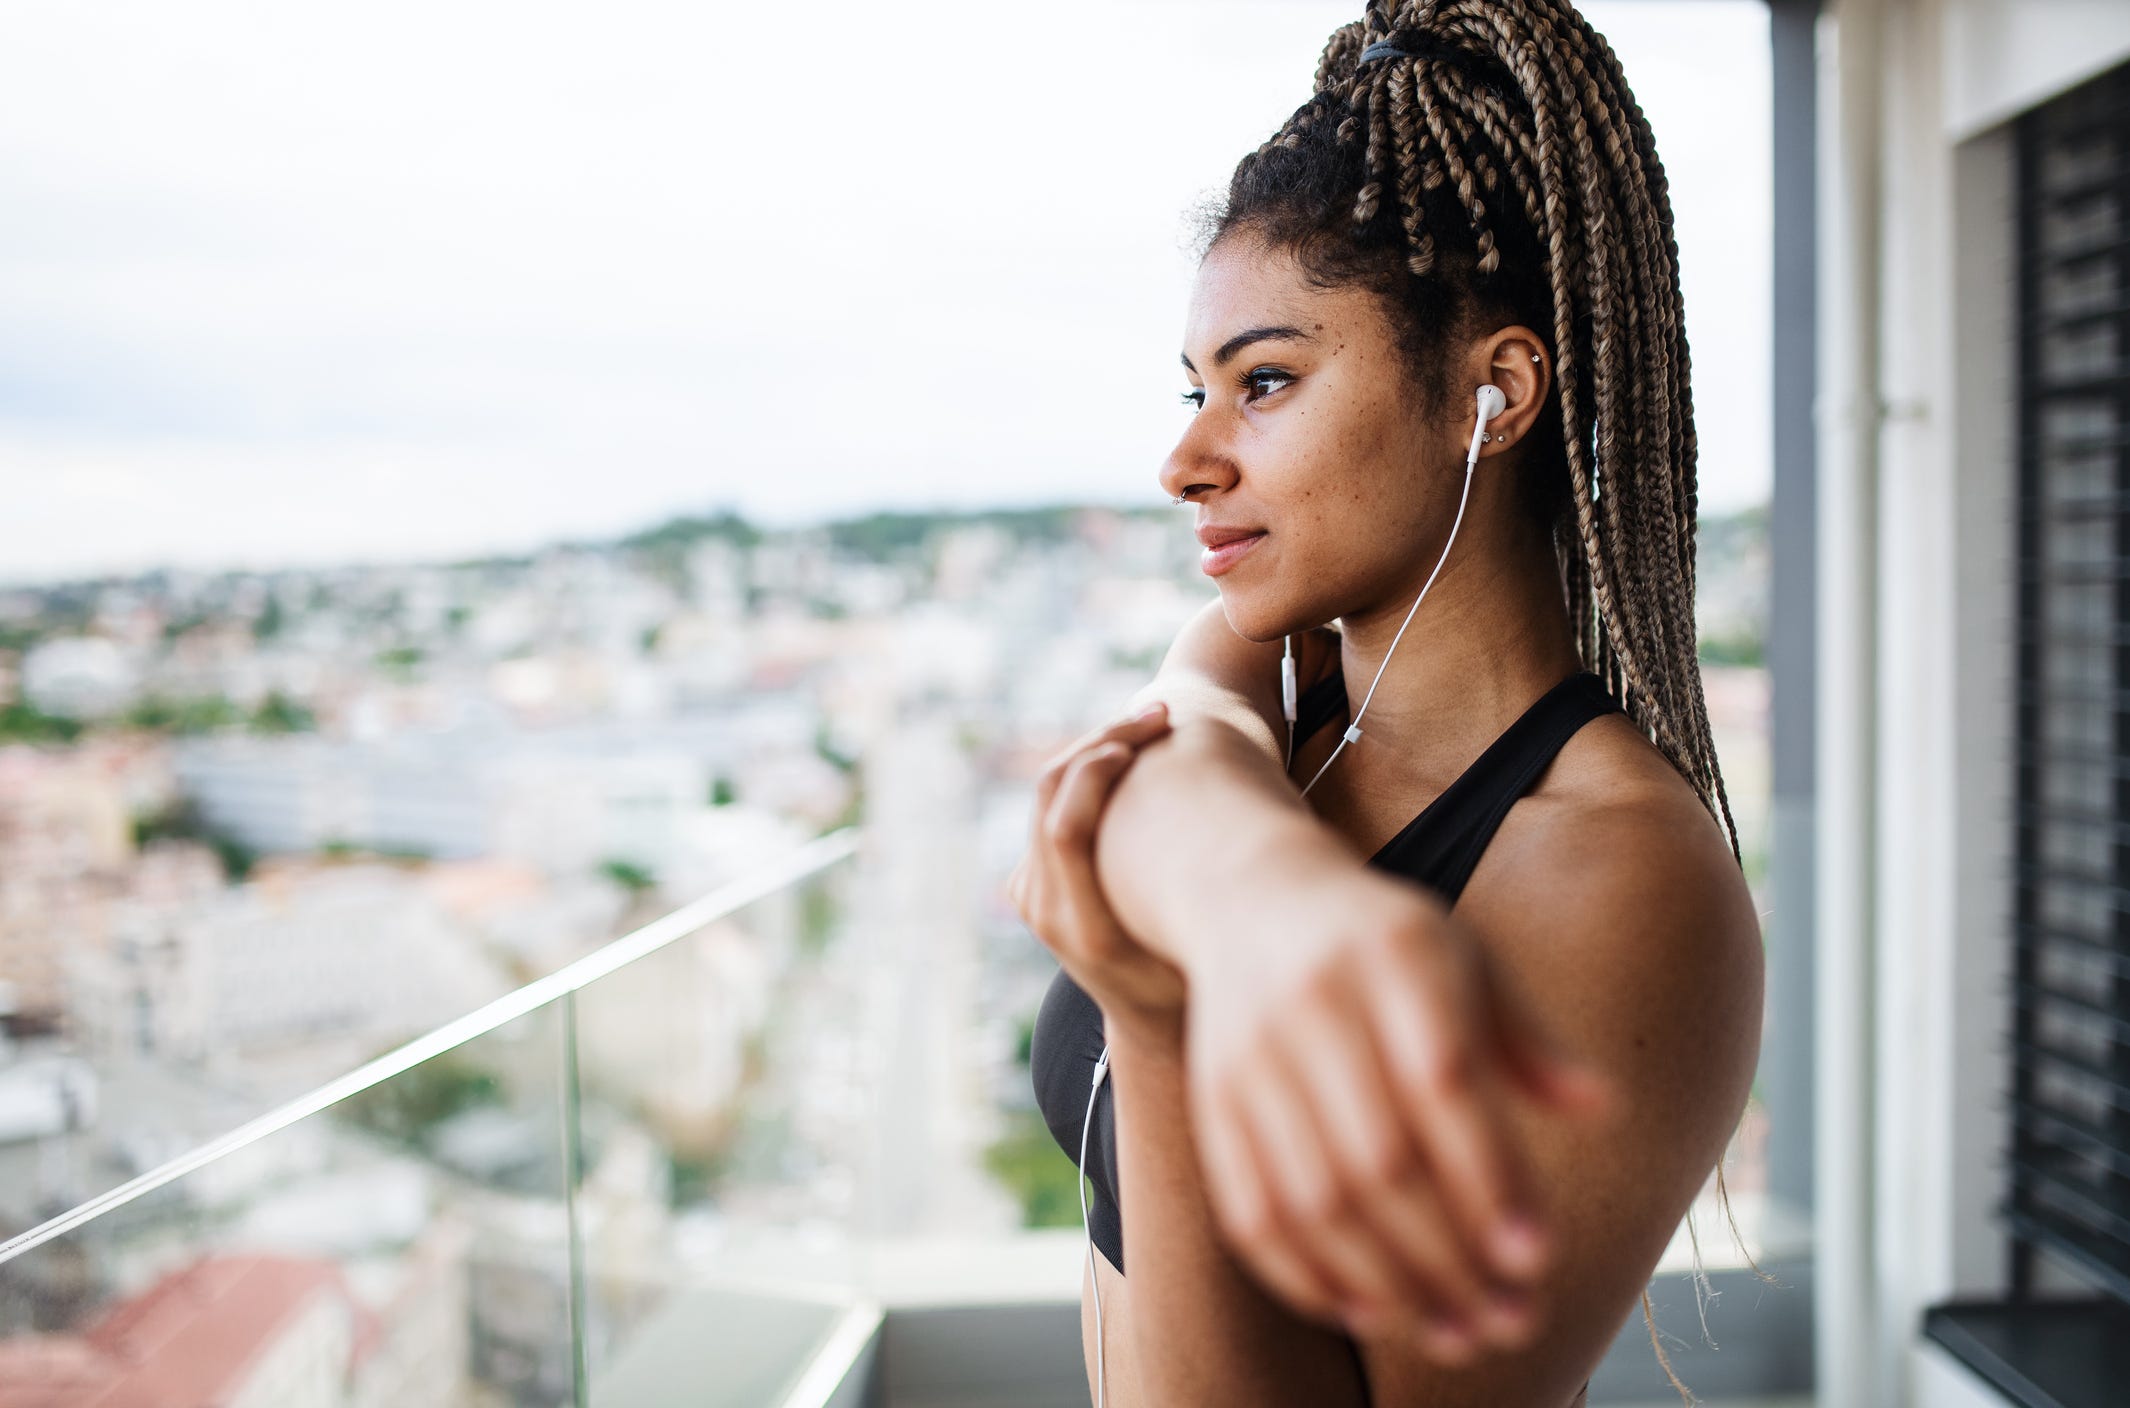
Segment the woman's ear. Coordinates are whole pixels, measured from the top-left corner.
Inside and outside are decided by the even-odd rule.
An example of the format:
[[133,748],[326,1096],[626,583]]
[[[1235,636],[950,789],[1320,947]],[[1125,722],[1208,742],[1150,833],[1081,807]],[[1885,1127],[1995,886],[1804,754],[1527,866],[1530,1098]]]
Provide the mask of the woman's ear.
[[1543,341],[1531,329],[1517,324],[1497,331],[1482,344],[1484,379],[1499,388],[1504,395],[1505,406],[1487,425],[1487,438],[1480,451],[1482,457],[1512,448],[1528,434],[1545,403],[1551,386],[1551,372]]

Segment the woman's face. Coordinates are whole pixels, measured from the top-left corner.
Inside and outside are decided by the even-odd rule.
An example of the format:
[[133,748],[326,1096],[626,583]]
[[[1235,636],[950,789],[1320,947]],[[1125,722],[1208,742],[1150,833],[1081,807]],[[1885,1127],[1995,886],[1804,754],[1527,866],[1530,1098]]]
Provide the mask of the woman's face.
[[1217,242],[1199,268],[1188,315],[1183,354],[1192,417],[1161,470],[1160,484],[1172,498],[1189,490],[1201,541],[1223,529],[1259,535],[1239,552],[1202,551],[1201,566],[1217,582],[1230,623],[1242,636],[1262,642],[1367,609],[1393,596],[1409,596],[1448,529],[1462,485],[1462,457],[1470,428],[1425,423],[1391,327],[1371,292],[1311,287],[1293,256],[1241,233]]

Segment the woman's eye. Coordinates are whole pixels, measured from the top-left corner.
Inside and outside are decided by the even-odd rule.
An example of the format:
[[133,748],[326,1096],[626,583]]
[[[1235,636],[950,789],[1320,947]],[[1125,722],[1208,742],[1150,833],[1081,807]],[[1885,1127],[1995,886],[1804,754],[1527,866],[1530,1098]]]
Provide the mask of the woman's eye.
[[[1291,375],[1260,367],[1244,374],[1240,382],[1249,400],[1254,401],[1277,391],[1295,379]],[[1204,407],[1205,388],[1195,387],[1184,391],[1181,396],[1182,402],[1196,410]],[[1266,389],[1258,389],[1266,382],[1277,383]]]

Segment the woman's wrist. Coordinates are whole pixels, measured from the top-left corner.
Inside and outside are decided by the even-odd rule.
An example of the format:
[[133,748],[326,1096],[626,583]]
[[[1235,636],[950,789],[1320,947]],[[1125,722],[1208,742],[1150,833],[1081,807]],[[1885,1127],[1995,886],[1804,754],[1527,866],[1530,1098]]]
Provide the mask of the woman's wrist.
[[[1286,854],[1311,845],[1310,832],[1337,843],[1280,776],[1277,761],[1261,752],[1235,725],[1219,718],[1186,715],[1175,720],[1167,737],[1147,745],[1118,783],[1096,833],[1094,851],[1099,885],[1120,925],[1184,973],[1223,948],[1224,931],[1249,911],[1224,902],[1228,892],[1248,881],[1248,858],[1262,853]],[[1180,849],[1179,838],[1203,838],[1203,843]]]
[[1103,1032],[1113,1062],[1126,1061],[1136,1064],[1150,1061],[1182,1063],[1185,1049],[1185,1020],[1183,1008],[1162,1013],[1123,1008],[1103,1008]]

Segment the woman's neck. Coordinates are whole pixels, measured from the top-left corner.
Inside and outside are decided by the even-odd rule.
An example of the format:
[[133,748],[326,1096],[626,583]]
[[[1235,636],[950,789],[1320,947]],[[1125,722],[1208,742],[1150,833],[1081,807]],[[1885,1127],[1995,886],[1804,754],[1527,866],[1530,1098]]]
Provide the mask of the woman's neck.
[[[1341,617],[1343,673],[1350,718],[1358,717],[1364,736],[1348,745],[1331,772],[1345,775],[1349,795],[1409,800],[1418,789],[1431,795],[1456,777],[1542,693],[1581,667],[1550,541],[1538,531],[1522,530],[1490,543],[1458,540],[1396,646],[1390,647],[1427,578],[1423,575],[1375,609]],[[1369,694],[1387,651],[1391,662]]]

